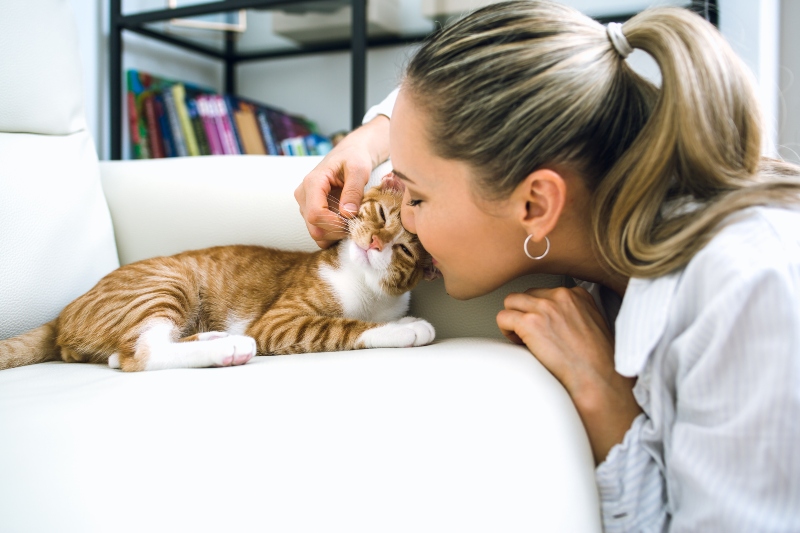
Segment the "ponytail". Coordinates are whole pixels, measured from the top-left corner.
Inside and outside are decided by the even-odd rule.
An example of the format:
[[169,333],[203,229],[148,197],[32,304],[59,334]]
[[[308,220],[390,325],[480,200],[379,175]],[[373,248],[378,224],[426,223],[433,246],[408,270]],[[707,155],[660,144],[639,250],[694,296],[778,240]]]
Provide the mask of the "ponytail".
[[643,50],[653,57],[661,69],[662,85],[650,118],[631,146],[602,180],[595,191],[593,217],[596,243],[601,253],[614,270],[631,276],[655,277],[684,266],[716,233],[724,220],[737,211],[755,205],[797,203],[800,191],[797,169],[790,165],[761,158],[761,121],[750,72],[714,27],[697,15],[679,8],[647,9],[623,25],[623,31],[632,47]]

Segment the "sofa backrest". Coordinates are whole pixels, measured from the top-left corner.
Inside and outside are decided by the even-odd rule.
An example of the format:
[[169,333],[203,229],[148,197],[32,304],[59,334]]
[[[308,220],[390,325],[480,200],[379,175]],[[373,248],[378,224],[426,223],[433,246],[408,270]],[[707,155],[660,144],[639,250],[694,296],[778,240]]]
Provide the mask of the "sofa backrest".
[[[101,163],[103,186],[113,218],[120,260],[124,264],[159,255],[170,255],[185,250],[225,244],[255,244],[286,249],[313,251],[319,250],[308,233],[293,195],[295,189],[321,159],[316,157],[244,156],[207,156],[202,157]],[[520,278],[485,296],[467,301],[457,301],[446,295],[442,279],[431,282],[421,282],[412,294],[411,315],[428,319],[435,326],[438,339],[460,337],[502,337],[496,325],[495,316],[503,307],[503,299],[509,292],[521,292],[531,287],[555,286],[562,282],[561,276],[542,276]],[[374,171],[370,184],[378,183],[391,167],[384,165]]]
[[72,13],[66,0],[23,0],[3,3],[0,19],[0,339],[15,335],[52,319],[70,301],[90,288],[105,274],[118,266],[118,262],[109,212],[101,189],[96,151],[84,117],[78,38]]

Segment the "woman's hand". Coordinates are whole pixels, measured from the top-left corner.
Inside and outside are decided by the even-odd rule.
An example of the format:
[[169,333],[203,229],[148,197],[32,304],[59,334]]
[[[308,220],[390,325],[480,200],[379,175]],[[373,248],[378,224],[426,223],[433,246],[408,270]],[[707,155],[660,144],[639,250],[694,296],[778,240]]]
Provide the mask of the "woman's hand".
[[613,338],[591,295],[581,287],[574,288],[531,289],[522,294],[511,294],[505,300],[505,309],[498,314],[497,322],[503,334],[513,342],[526,345],[537,358],[564,386],[574,402],[586,429],[598,464],[603,461],[612,447],[623,440],[634,419],[641,411],[633,396],[632,389],[635,381],[617,374],[614,367],[614,343]]
[[363,195],[364,188],[369,180],[371,171],[388,158],[389,148],[389,120],[386,116],[380,115],[371,121],[348,135],[306,176],[301,184],[295,191],[295,196],[310,234],[320,248],[327,248],[346,236],[345,226],[336,213],[351,217],[357,214]]

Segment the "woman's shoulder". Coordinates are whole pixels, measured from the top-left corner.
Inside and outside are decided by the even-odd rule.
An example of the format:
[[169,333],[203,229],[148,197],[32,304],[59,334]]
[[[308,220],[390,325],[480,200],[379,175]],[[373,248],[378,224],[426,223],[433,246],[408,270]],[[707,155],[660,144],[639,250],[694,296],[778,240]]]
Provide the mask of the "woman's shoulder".
[[732,215],[724,222],[718,232],[704,248],[699,251],[686,267],[684,277],[701,273],[710,285],[718,287],[734,283],[746,282],[761,277],[767,272],[788,274],[792,276],[800,271],[800,209],[761,206],[746,209]]
[[694,256],[682,271],[676,274],[671,314],[680,317],[681,321],[690,322],[699,315],[711,311],[733,315],[741,309],[741,303],[758,298],[767,291],[779,306],[778,300],[787,303],[800,300],[800,210],[771,207],[753,207],[741,211],[728,218],[711,241]]

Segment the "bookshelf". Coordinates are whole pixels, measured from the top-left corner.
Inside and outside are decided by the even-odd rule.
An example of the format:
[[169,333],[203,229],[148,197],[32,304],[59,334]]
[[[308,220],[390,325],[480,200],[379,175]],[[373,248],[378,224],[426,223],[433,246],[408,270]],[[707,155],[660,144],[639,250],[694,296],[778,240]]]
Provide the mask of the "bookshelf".
[[[287,57],[349,50],[351,57],[351,127],[359,126],[366,109],[366,56],[368,48],[417,43],[426,37],[428,33],[416,33],[377,37],[367,36],[367,0],[217,0],[177,7],[123,14],[121,0],[110,0],[109,69],[110,91],[110,124],[111,160],[122,159],[123,97],[123,32],[130,32],[220,61],[224,64],[224,93],[236,94],[236,68],[240,63]],[[333,7],[351,5],[350,38],[330,40],[306,44],[283,45],[267,44],[262,47],[243,49],[239,47],[233,31],[226,31],[221,43],[214,45],[164,30],[159,24],[175,18],[184,18],[249,10],[278,10],[288,8],[329,6]],[[716,0],[686,0],[686,6],[704,16],[716,25],[718,21],[718,5]],[[603,23],[628,20],[634,13],[594,17]]]
[[[351,56],[351,124],[353,128],[359,126],[366,109],[366,55],[368,47],[392,46],[415,43],[423,40],[427,33],[373,37],[367,36],[367,0],[223,0],[128,14],[122,13],[122,0],[110,0],[109,65],[110,95],[110,124],[111,160],[122,159],[122,139],[124,94],[123,89],[123,32],[130,32],[220,61],[224,66],[224,93],[236,94],[236,68],[240,63],[303,55],[343,51],[349,51]],[[159,24],[174,19],[233,12],[241,10],[276,10],[288,7],[324,5],[338,6],[351,6],[351,39],[337,39],[309,44],[277,45],[270,43],[258,48],[240,49],[232,31],[226,31],[221,44],[215,45],[165,31]]]

